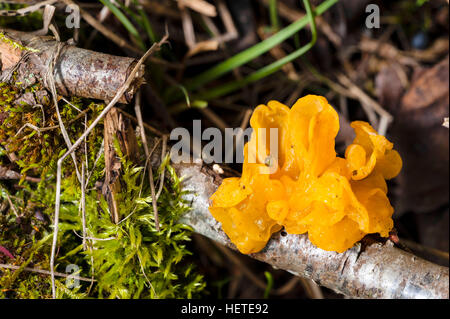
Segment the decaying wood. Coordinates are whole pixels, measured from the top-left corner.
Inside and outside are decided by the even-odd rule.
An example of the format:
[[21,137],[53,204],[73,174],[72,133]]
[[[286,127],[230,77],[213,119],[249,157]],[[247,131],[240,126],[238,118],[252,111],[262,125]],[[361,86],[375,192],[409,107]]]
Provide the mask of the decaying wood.
[[[275,268],[283,269],[295,275],[311,279],[318,284],[329,288],[339,293],[356,298],[421,298],[444,299],[449,298],[449,269],[424,260],[397,248],[389,240],[385,243],[373,242],[362,249],[359,243],[344,253],[328,252],[314,246],[308,239],[308,235],[293,235],[282,233],[276,233],[261,252],[249,255],[253,258],[270,264]],[[182,218],[181,222],[190,225],[195,231],[228,247],[236,249],[222,230],[220,223],[215,220],[208,210],[209,198],[217,188],[221,181],[220,177],[211,170],[196,164],[173,164],[179,176],[184,177],[183,190],[188,191],[186,198],[193,209]]]
[[[138,60],[127,57],[121,57],[92,51],[76,47],[67,43],[57,41],[51,36],[39,36],[28,33],[11,30],[0,30],[4,37],[0,38],[0,81],[14,83],[20,82],[26,87],[39,81],[48,88],[48,76],[54,76],[57,93],[64,96],[77,96],[110,101],[125,82]],[[130,102],[135,92],[143,82],[144,65],[139,70],[133,82],[119,100],[120,104]],[[54,74],[49,74],[49,67],[54,62]],[[21,44],[22,48],[13,44]],[[18,74],[14,77],[12,76],[14,72]]]

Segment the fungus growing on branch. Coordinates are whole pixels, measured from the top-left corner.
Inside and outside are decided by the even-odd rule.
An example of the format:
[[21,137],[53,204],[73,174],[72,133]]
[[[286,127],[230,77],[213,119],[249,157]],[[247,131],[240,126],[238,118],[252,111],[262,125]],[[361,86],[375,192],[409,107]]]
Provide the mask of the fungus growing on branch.
[[385,180],[397,176],[402,166],[401,156],[393,149],[393,144],[379,134],[366,122],[356,121],[351,124],[357,135],[352,144],[348,146],[344,158],[338,157],[335,150],[335,139],[339,129],[338,115],[324,97],[309,95],[298,100],[291,109],[275,100],[256,108],[250,121],[253,131],[250,141],[245,145],[242,178],[226,178],[211,198],[210,212],[222,225],[225,232],[240,251],[246,254],[258,252],[264,247],[272,234],[284,228],[289,234],[300,234],[308,232],[309,238],[313,244],[324,250],[342,252],[350,248],[367,234],[378,233],[385,238],[393,227],[392,215],[394,211],[387,196],[387,186]]

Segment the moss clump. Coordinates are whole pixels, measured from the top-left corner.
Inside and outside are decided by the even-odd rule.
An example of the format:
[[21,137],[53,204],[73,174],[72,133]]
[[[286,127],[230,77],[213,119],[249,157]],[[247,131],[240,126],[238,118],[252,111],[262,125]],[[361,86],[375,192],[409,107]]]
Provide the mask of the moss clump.
[[[192,298],[200,295],[205,285],[202,276],[195,272],[186,245],[190,238],[190,228],[177,222],[178,218],[189,209],[181,197],[180,181],[166,159],[159,169],[168,169],[170,178],[166,178],[158,204],[161,231],[156,231],[152,208],[149,184],[143,168],[135,165],[124,157],[116,142],[116,152],[122,164],[120,175],[121,191],[116,197],[122,222],[113,224],[108,206],[96,184],[104,180],[104,158],[100,151],[103,138],[103,125],[99,124],[89,136],[87,142],[87,155],[83,146],[77,150],[78,165],[87,158],[87,174],[90,178],[86,190],[86,217],[87,247],[83,250],[82,239],[83,230],[80,209],[81,189],[70,157],[64,163],[61,190],[60,222],[57,254],[55,264],[55,272],[66,273],[67,266],[75,265],[80,271],[79,276],[95,279],[94,283],[82,281],[78,287],[67,286],[65,277],[56,277],[57,296],[61,298]],[[36,86],[25,90],[0,83],[0,142],[5,150],[0,156],[0,162],[8,162],[6,155],[15,151],[22,174],[41,175],[41,182],[34,184],[22,179],[19,186],[6,181],[0,183],[3,213],[0,206],[0,245],[7,249],[17,258],[13,261],[0,253],[0,262],[21,266],[19,270],[0,269],[0,297],[17,298],[51,298],[50,276],[29,271],[24,267],[49,271],[55,191],[56,161],[66,150],[66,146],[60,134],[54,105],[44,99],[41,107],[27,103],[16,103],[24,93],[36,94],[41,88]],[[60,103],[60,112],[73,143],[85,130],[85,119],[72,105]],[[81,110],[86,110],[88,126],[103,109],[103,105],[88,100],[72,98],[71,103]],[[28,127],[23,127],[27,123],[37,127],[56,127],[40,133]],[[159,174],[155,174],[155,183],[158,183]],[[8,207],[10,199],[14,208]]]
[[[170,174],[170,186],[165,186],[158,201],[161,231],[156,232],[151,202],[150,191],[142,167],[135,167],[123,158],[123,181],[125,186],[119,195],[118,202],[123,221],[117,225],[112,222],[106,201],[92,188],[86,195],[86,216],[87,236],[96,240],[88,240],[88,249],[84,252],[81,239],[82,227],[79,210],[81,190],[72,178],[64,180],[62,186],[61,208],[58,256],[55,263],[57,272],[64,273],[69,265],[75,265],[81,270],[78,275],[97,280],[91,288],[89,282],[81,282],[79,287],[67,288],[66,278],[58,278],[57,289],[58,296],[62,298],[194,298],[200,295],[205,286],[202,276],[194,272],[194,264],[188,260],[190,253],[186,247],[191,231],[189,227],[175,222],[179,217],[189,209],[181,197],[180,181],[166,161],[161,168],[166,167]],[[0,228],[9,230],[0,235],[0,243],[16,256],[16,264],[45,270],[49,269],[49,254],[52,234],[49,221],[34,225],[38,231],[22,232],[11,212],[8,219],[0,219]],[[1,275],[0,284],[5,289],[0,292],[0,297],[19,298],[51,298],[50,276],[26,271],[16,272],[0,269]],[[54,186],[44,182],[37,190],[32,190],[28,202],[39,205],[43,215],[53,214]],[[35,220],[35,216],[29,216],[28,220]],[[26,189],[31,188],[25,181]]]
[[[89,237],[98,239],[87,243],[89,248],[81,254],[82,258],[76,261],[76,265],[84,265],[82,274],[89,278],[93,260],[94,276],[98,282],[93,289],[92,294],[100,298],[191,298],[199,295],[205,285],[201,276],[193,272],[193,264],[185,261],[190,252],[186,249],[186,242],[190,240],[190,228],[175,221],[189,209],[181,198],[180,183],[173,170],[164,163],[171,175],[171,186],[166,186],[158,201],[161,231],[156,232],[149,187],[145,181],[143,167],[134,167],[129,161],[122,159],[124,188],[117,199],[122,220],[118,225],[112,223],[108,206],[101,196],[99,199],[95,190],[89,192],[86,199],[87,216],[86,221]],[[67,236],[73,236],[73,230],[80,234],[82,230],[79,215],[79,208],[80,189],[72,188],[72,192],[65,191],[62,199],[65,203],[61,218],[61,241]],[[81,250],[83,246],[79,245],[72,250]]]
[[[25,89],[3,83],[0,83],[0,143],[7,148],[8,153],[15,153],[19,160],[15,162],[21,169],[21,173],[25,174],[30,171],[35,174],[39,172],[43,177],[55,170],[57,160],[67,149],[59,127],[56,110],[50,98],[42,88],[38,85]],[[103,109],[105,104],[95,103],[86,99],[72,98],[69,103],[60,103],[60,113],[66,129],[73,142],[84,132],[86,122],[89,126]],[[88,137],[87,144],[92,152],[89,153],[89,160],[93,163],[95,159],[95,149],[99,149],[102,139],[102,129],[100,124]],[[66,171],[74,173],[75,169],[72,161],[66,161],[65,165]],[[82,155],[78,159],[81,166]],[[80,113],[75,107],[84,112]]]

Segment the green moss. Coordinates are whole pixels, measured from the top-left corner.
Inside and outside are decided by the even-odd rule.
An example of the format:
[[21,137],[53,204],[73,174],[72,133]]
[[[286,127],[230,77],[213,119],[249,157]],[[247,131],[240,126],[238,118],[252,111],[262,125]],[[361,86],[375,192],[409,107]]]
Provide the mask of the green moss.
[[[188,206],[182,201],[179,181],[171,168],[171,186],[166,187],[158,201],[160,224],[161,228],[160,233],[156,231],[149,188],[143,179],[143,170],[139,167],[133,167],[128,161],[122,161],[124,168],[122,176],[125,186],[118,199],[122,222],[117,225],[112,223],[106,202],[97,199],[93,196],[88,197],[86,204],[90,211],[97,213],[87,215],[87,225],[91,232],[90,236],[98,238],[117,238],[112,240],[97,241],[94,245],[86,254],[93,257],[95,273],[100,280],[96,290],[100,297],[117,298],[191,298],[197,296],[204,287],[204,283],[201,276],[192,271],[192,264],[185,263],[185,257],[191,253],[186,248],[186,242],[190,240],[190,228],[184,225],[176,223],[177,219],[188,210]],[[76,206],[70,215],[76,220]]]
[[4,35],[4,33],[0,32],[0,41],[1,41],[8,44],[14,48],[16,49],[17,48],[23,51],[38,52],[39,52],[39,50],[32,48],[23,46],[19,43],[11,39]]
[[[190,254],[185,245],[190,239],[191,231],[189,227],[175,222],[179,217],[189,209],[181,198],[180,182],[171,168],[167,167],[171,176],[158,201],[161,231],[156,232],[149,189],[142,168],[132,166],[130,162],[124,160],[123,178],[124,187],[118,198],[119,208],[123,222],[117,225],[112,223],[107,204],[94,188],[86,193],[86,223],[89,237],[100,239],[93,242],[87,251],[83,251],[81,242],[82,226],[79,209],[81,191],[72,178],[64,180],[62,186],[61,209],[58,257],[56,261],[56,271],[64,273],[67,266],[73,264],[81,269],[80,276],[91,278],[92,265],[96,282],[88,294],[89,283],[83,282],[77,290],[69,289],[65,286],[65,279],[58,280],[58,296],[70,298],[79,297],[112,298],[191,298],[198,297],[205,286],[202,276],[195,272],[192,264],[186,259]],[[26,263],[27,254],[22,255],[26,242],[22,238],[28,238],[32,241],[44,240],[39,246],[31,246],[34,253],[31,264],[42,269],[48,269],[48,253],[50,249],[50,241],[48,237],[51,233],[50,224],[39,225],[40,231],[28,234],[16,231],[18,227],[13,217],[0,223],[0,227],[11,230],[0,235],[0,244],[5,246],[18,257],[18,264]],[[50,297],[49,276],[22,271],[20,275],[12,279],[14,272],[1,270],[3,273],[0,286],[7,287],[2,296],[25,298],[46,298]],[[29,200],[35,207],[40,206],[45,215],[53,214],[54,186],[50,182],[31,192]],[[10,244],[13,237],[15,242]]]
[[[60,130],[55,107],[47,97],[41,98],[42,106],[22,103],[15,105],[14,100],[24,94],[35,94],[43,89],[38,85],[23,89],[2,83],[0,83],[0,113],[4,119],[0,123],[0,143],[7,147],[8,153],[15,153],[19,159],[16,163],[21,169],[21,174],[39,174],[43,177],[55,170],[57,160],[67,149]],[[67,131],[73,142],[84,132],[85,124],[85,115],[80,115],[76,108],[65,102],[60,108],[60,113]],[[70,99],[71,104],[82,110],[87,110],[87,125],[91,124],[104,108],[104,104],[95,103],[87,99],[74,98]],[[100,124],[89,136],[87,142],[88,147],[91,151],[89,155],[89,161],[92,166],[102,141],[102,128]],[[74,173],[75,169],[72,161],[65,161],[66,172]],[[45,130],[40,133],[29,126],[24,125],[31,125]],[[80,155],[78,159],[80,165],[84,158]]]
[[[73,162],[68,158],[64,163],[61,190],[61,201],[58,252],[55,264],[55,271],[65,273],[67,265],[76,265],[81,271],[80,276],[89,278],[93,275],[96,281],[91,288],[89,282],[81,282],[79,287],[71,289],[66,287],[65,278],[57,278],[57,297],[65,298],[192,298],[200,295],[205,286],[202,276],[195,272],[186,245],[190,238],[191,231],[189,227],[177,223],[178,218],[189,209],[182,199],[180,181],[166,159],[159,169],[167,169],[169,174],[158,202],[161,231],[156,232],[148,180],[142,167],[135,166],[122,155],[116,142],[116,152],[121,159],[121,191],[116,197],[122,222],[117,225],[112,222],[108,206],[95,184],[104,179],[104,156],[98,157],[103,137],[103,125],[99,124],[89,136],[87,142],[88,173],[91,177],[86,192],[86,223],[88,236],[100,240],[88,241],[89,249],[83,251],[81,235],[83,233],[80,209],[81,189],[74,171]],[[36,87],[25,90],[0,83],[0,112],[4,117],[0,127],[0,143],[7,149],[0,158],[6,159],[5,153],[14,152],[20,158],[17,162],[23,173],[41,177],[41,182],[34,185],[23,179],[19,188],[7,183],[0,184],[1,197],[5,203],[10,198],[20,219],[19,223],[12,209],[0,215],[0,244],[16,255],[15,265],[48,270],[52,231],[51,223],[54,213],[56,160],[67,150],[58,128],[39,133],[27,127],[17,136],[18,129],[27,123],[40,127],[57,126],[55,109],[51,102],[43,106],[45,121],[43,126],[43,109],[25,104],[18,106],[13,103],[20,94],[41,89]],[[48,275],[21,270],[12,271],[0,268],[0,297],[17,298],[51,298],[50,279]],[[79,113],[71,105],[60,105],[61,114],[70,137],[74,140],[83,133],[85,127],[84,116],[77,118]],[[89,108],[87,126],[95,119],[104,106],[85,99],[72,98],[71,103],[82,110]],[[76,152],[79,165],[86,160],[83,146]],[[46,216],[45,220],[35,217],[39,215]],[[154,182],[158,183],[157,173]],[[0,254],[0,262],[4,256]]]

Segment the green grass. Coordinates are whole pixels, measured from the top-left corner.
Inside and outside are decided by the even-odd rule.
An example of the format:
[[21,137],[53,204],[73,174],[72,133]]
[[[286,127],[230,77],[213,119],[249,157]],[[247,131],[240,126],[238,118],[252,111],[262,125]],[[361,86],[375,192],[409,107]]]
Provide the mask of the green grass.
[[[221,74],[228,72],[231,66],[239,66],[250,59],[255,53],[255,46],[260,54],[267,46],[261,47],[261,44],[268,43],[275,46],[277,42],[282,37],[278,34],[282,33],[283,38],[286,34],[290,34],[293,25],[302,26],[299,30],[309,23],[312,35],[311,41],[283,58],[276,61],[256,71],[242,79],[229,82],[222,85],[211,88],[193,96],[194,99],[207,100],[220,97],[242,88],[242,87],[260,80],[280,70],[284,65],[297,59],[310,50],[315,44],[317,40],[317,30],[314,17],[318,14],[322,13],[338,0],[330,0],[323,3],[314,12],[310,4],[309,0],[303,0],[307,14],[305,18],[300,19],[270,38],[233,57],[200,75],[191,81],[187,81],[186,88],[192,90],[202,83],[207,79],[213,80]],[[243,60],[238,61],[237,57],[242,57]],[[178,103],[177,110],[180,111],[180,106]],[[287,33],[286,29],[289,29],[289,33]],[[271,41],[264,42],[271,39]]]
[[100,0],[100,2],[106,6],[118,19],[127,30],[135,39],[140,47],[140,49],[144,50],[145,46],[140,35],[138,31],[128,18],[125,15],[121,10],[108,0]]
[[[327,0],[322,3],[313,11],[308,0],[303,0],[308,15],[304,17],[284,28],[269,38],[239,53],[210,69],[193,78],[186,81],[186,88],[190,90],[194,90],[220,77],[225,74],[230,72],[234,69],[243,65],[253,60],[295,34],[305,27],[309,23],[313,23],[313,17],[322,14],[339,0]],[[264,68],[264,71],[261,71],[261,75],[266,76],[274,72],[267,72],[275,67],[279,68],[293,59],[303,54],[308,50],[306,50],[300,54],[298,53],[285,58],[282,62],[277,62],[269,67]],[[247,84],[247,81],[242,84]]]
[[269,5],[269,10],[271,25],[273,31],[277,31],[279,28],[279,24],[277,8],[277,0],[270,0]]

